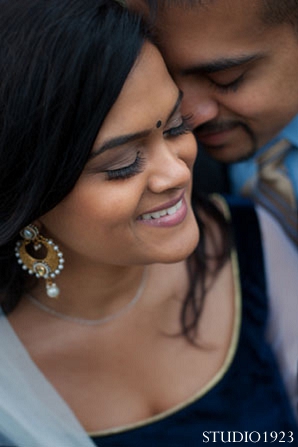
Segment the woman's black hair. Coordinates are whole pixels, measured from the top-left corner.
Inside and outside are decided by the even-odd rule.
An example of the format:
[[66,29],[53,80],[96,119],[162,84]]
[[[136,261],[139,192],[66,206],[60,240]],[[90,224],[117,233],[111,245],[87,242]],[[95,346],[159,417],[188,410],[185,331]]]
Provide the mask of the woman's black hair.
[[10,310],[16,305],[24,289],[25,277],[15,259],[14,246],[20,229],[48,211],[61,201],[73,188],[83,169],[99,129],[118,96],[129,73],[141,50],[146,34],[139,17],[123,8],[120,4],[112,0],[0,0],[0,155],[0,294],[4,309]]
[[[72,190],[84,167],[99,129],[119,94],[129,73],[135,62],[148,35],[140,17],[126,10],[114,0],[0,0],[0,158],[0,302],[6,314],[13,310],[26,289],[30,288],[28,276],[20,267],[14,255],[14,248],[21,229],[54,207]],[[201,235],[200,245],[189,262],[190,288],[183,305],[181,315],[182,333],[192,342],[207,291],[205,280],[208,272],[206,255],[204,219],[197,214]],[[205,215],[209,215],[222,229],[222,242],[216,247],[218,255],[213,273],[214,278],[228,256],[229,241],[226,237],[225,221],[219,211],[207,199],[200,197],[194,208],[199,206]],[[195,292],[198,281],[201,288],[199,301]]]
[[[190,343],[195,344],[194,340],[198,338],[198,333],[199,327],[198,323],[203,310],[207,293],[211,289],[218,274],[226,263],[229,257],[234,244],[231,223],[229,219],[222,210],[220,204],[215,199],[211,199],[207,194],[201,193],[194,189],[192,195],[192,204],[194,212],[200,231],[200,240],[192,256],[188,258],[187,262],[189,281],[189,287],[184,301],[183,302],[180,315],[181,327],[181,333],[187,338]],[[207,238],[210,245],[207,251]],[[218,230],[219,236],[215,236]]]

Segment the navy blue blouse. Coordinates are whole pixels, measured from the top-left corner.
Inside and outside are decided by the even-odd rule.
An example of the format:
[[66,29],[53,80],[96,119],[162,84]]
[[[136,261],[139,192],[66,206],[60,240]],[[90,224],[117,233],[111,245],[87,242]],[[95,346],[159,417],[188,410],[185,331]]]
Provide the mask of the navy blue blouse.
[[265,332],[268,310],[262,250],[258,221],[253,205],[247,200],[235,198],[228,200],[234,231],[234,236],[237,256],[234,260],[238,266],[240,277],[238,281],[240,288],[237,301],[239,319],[236,323],[234,340],[224,365],[216,377],[196,396],[179,407],[136,425],[98,435],[92,437],[95,444],[101,447],[162,447],[197,447],[208,443],[222,445],[235,442],[238,444],[267,446],[276,436],[276,441],[270,445],[280,445],[279,441],[284,441],[283,445],[298,446],[298,429],[281,378],[277,364],[272,352],[265,339]]

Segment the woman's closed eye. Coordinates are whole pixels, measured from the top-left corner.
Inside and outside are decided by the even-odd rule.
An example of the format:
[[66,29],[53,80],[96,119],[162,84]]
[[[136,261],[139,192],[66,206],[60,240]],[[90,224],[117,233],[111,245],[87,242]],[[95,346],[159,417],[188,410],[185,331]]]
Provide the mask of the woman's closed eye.
[[140,151],[137,151],[135,159],[131,164],[114,169],[108,169],[104,170],[108,180],[113,180],[126,179],[131,177],[142,172],[144,167],[145,162],[145,158],[144,157]]
[[[105,179],[109,181],[114,180],[125,180],[143,172],[145,168],[146,158],[143,152],[143,149],[139,150],[137,149],[146,145],[144,139],[144,138],[143,138],[132,146],[131,145],[118,149],[113,149],[112,154],[114,155],[110,156],[110,151],[104,151],[103,155],[100,155],[101,159],[100,165],[92,166],[88,169],[89,173],[102,173],[105,175]],[[191,116],[181,116],[180,113],[172,117],[166,125],[162,133],[163,137],[167,139],[170,139],[178,137],[191,131],[192,129],[190,124]]]
[[[142,151],[138,151],[135,158],[133,162],[127,165],[115,168],[116,169],[105,169],[104,171],[106,175],[108,180],[117,180],[126,179],[143,172],[145,164],[145,158],[141,152]],[[175,125],[175,121],[178,121],[177,119],[173,121],[172,125],[168,128],[163,131],[164,137],[169,138],[174,138],[187,133],[192,130],[191,124],[190,126],[191,115],[187,116],[183,116],[179,117],[179,123],[180,124]]]

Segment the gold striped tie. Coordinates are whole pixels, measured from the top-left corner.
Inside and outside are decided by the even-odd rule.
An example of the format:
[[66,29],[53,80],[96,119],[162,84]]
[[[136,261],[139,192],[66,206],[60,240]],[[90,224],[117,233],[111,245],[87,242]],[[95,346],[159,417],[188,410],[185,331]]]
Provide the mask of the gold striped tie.
[[260,204],[272,214],[279,222],[290,239],[298,246],[298,223],[297,204],[292,184],[289,178],[287,170],[284,164],[284,160],[292,145],[284,139],[279,141],[258,157],[255,160],[257,164],[257,173],[256,177],[246,183],[243,188],[242,194],[252,198],[255,202]]

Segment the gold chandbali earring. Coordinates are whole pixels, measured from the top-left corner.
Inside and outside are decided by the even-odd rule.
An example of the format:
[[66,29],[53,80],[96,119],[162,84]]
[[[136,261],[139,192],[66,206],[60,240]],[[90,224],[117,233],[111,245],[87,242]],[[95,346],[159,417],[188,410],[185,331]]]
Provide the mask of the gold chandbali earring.
[[19,263],[30,275],[34,275],[38,278],[44,278],[46,282],[46,293],[50,298],[54,298],[58,297],[60,290],[53,280],[62,270],[64,266],[64,262],[63,255],[58,246],[53,241],[42,236],[39,232],[38,228],[32,224],[30,224],[20,231],[23,240],[17,242],[15,249],[15,253]]

